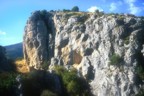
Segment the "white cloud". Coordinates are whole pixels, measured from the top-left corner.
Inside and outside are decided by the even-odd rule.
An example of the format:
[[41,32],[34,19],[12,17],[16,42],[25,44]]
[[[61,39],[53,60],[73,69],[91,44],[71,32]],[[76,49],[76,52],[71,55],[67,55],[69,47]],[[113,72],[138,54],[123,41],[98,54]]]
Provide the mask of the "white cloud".
[[135,14],[137,14],[141,12],[142,11],[141,8],[137,7],[136,7],[132,2],[129,6],[130,13]]
[[127,4],[128,3],[133,3],[137,1],[135,0],[125,0]]
[[129,8],[130,9],[128,9],[131,14],[135,14],[135,15],[140,13],[143,9],[139,7],[136,6],[135,3],[137,0],[126,0],[125,2],[128,4]]
[[123,2],[119,1],[118,2],[114,3],[116,2],[112,2],[110,5],[110,9],[108,10],[113,11],[114,11],[118,9],[119,6],[123,5]]
[[0,30],[0,35],[6,35],[6,32],[4,32]]
[[99,7],[95,6],[92,6],[86,10],[90,12],[95,12],[95,10],[103,11],[103,9]]
[[113,11],[117,9],[116,4],[117,3],[111,3],[110,6],[110,11]]

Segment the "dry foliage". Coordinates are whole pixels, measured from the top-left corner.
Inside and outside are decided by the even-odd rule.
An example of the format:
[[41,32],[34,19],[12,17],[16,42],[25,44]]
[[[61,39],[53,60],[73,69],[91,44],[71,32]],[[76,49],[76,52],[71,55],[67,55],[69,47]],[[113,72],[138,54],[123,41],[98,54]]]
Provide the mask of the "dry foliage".
[[17,60],[15,61],[16,67],[18,72],[23,73],[28,73],[29,71],[28,65],[26,64],[24,59],[20,59],[22,60]]

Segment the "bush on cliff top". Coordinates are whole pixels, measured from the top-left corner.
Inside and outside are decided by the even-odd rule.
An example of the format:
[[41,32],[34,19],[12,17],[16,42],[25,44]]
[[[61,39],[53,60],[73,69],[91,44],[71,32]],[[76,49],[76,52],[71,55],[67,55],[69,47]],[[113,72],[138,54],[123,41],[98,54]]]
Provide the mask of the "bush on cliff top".
[[75,6],[70,10],[74,12],[79,12],[79,7],[78,6]]

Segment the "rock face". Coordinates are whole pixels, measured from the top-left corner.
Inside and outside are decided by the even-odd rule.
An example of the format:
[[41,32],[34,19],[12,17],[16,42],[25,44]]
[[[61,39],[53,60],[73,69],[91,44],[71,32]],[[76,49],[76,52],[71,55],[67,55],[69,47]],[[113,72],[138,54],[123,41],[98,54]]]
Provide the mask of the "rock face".
[[55,34],[54,27],[52,19],[52,14],[50,14],[45,11],[38,11],[33,13],[32,14],[32,15],[27,22],[27,24],[25,28],[24,41],[23,48],[24,46],[24,58],[26,59],[26,63],[31,67],[34,67],[36,69],[40,69],[42,64],[46,62],[53,57],[54,47],[54,42]]
[[72,66],[76,68],[81,76],[84,76],[89,82],[91,86],[92,92],[95,96],[133,96],[138,93],[139,89],[140,89],[140,85],[137,81],[136,69],[138,65],[143,65],[144,43],[144,19],[139,17],[122,15],[107,15],[105,14],[101,16],[95,13],[70,12],[66,13],[61,12],[53,13],[46,12],[43,16],[41,11],[35,11],[29,19],[26,26],[25,30],[24,39],[24,56],[27,62],[26,62],[30,67],[34,67],[36,69],[40,69],[43,63],[51,60],[51,64],[50,67],[56,64],[67,66]]

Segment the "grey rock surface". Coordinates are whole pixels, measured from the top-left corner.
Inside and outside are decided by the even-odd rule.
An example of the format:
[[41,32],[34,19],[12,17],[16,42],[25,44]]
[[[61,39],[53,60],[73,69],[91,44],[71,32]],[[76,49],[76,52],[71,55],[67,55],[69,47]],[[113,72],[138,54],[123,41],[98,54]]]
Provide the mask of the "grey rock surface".
[[[92,93],[96,96],[134,96],[139,92],[140,85],[136,83],[136,75],[135,68],[139,63],[143,64],[142,59],[140,60],[136,57],[139,55],[143,59],[144,50],[143,46],[144,42],[144,19],[138,17],[122,15],[109,15],[103,14],[105,15],[100,16],[94,13],[70,12],[66,13],[62,12],[52,13],[46,13],[50,15],[46,15],[47,19],[45,20],[39,17],[40,11],[33,13],[31,17],[30,17],[26,26],[24,37],[24,51],[26,62],[29,66],[38,69],[40,69],[43,62],[51,59],[51,66],[55,65],[56,62],[59,65],[67,66],[67,65],[75,67],[78,71],[83,76],[90,81],[89,83],[91,87]],[[121,60],[120,62],[116,62],[113,66],[111,63],[111,57],[115,54],[117,54]]]
[[52,14],[46,13],[48,12],[37,11],[33,13],[32,14],[32,15],[27,22],[27,24],[25,28],[24,41],[22,42],[24,42],[23,46],[24,50],[24,58],[26,59],[26,63],[30,66],[28,67],[34,67],[36,69],[41,69],[41,65],[49,60],[53,57],[54,47],[54,27],[52,23],[53,23],[51,17],[52,19]]

